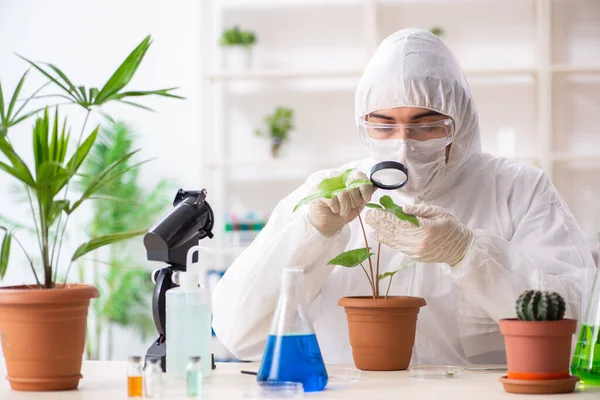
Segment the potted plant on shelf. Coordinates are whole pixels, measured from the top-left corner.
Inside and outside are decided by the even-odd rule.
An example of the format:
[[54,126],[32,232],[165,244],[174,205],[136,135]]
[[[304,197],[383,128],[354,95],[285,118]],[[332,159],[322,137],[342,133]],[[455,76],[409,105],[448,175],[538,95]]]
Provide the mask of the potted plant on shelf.
[[[410,363],[415,338],[417,317],[421,307],[426,305],[425,299],[418,297],[389,295],[392,279],[396,273],[414,264],[405,265],[395,270],[380,274],[380,262],[381,244],[378,245],[376,261],[372,260],[375,254],[371,252],[363,222],[358,209],[357,214],[365,242],[365,247],[343,252],[328,262],[328,265],[336,265],[348,268],[361,267],[371,287],[371,295],[346,297],[340,299],[338,304],[344,307],[347,315],[349,334],[355,366],[362,370],[390,371],[407,369]],[[300,206],[318,198],[332,199],[342,191],[373,183],[366,180],[355,180],[348,183],[348,176],[353,169],[349,169],[339,176],[323,180],[317,187],[317,191],[301,200],[294,209],[295,212]],[[419,225],[418,218],[405,214],[400,206],[396,205],[389,196],[381,196],[380,204],[368,203],[367,207],[385,210],[408,222]],[[385,295],[380,292],[380,282],[389,279]],[[363,265],[366,260],[368,264],[369,270]]]
[[279,157],[281,147],[289,138],[289,132],[294,128],[294,124],[293,120],[294,116],[292,109],[284,107],[277,107],[273,113],[266,116],[264,120],[267,126],[265,131],[259,130],[260,129],[255,130],[255,134],[262,137],[268,137],[271,141],[271,153],[273,157]]
[[[110,182],[140,164],[124,167],[137,150],[128,153],[88,180],[79,193],[70,193],[81,166],[87,159],[97,138],[98,126],[86,135],[86,126],[92,111],[109,102],[116,101],[143,108],[148,108],[132,101],[128,98],[152,95],[182,98],[169,93],[175,88],[147,91],[124,91],[137,69],[151,43],[149,35],[134,49],[101,89],[77,86],[58,68],[51,64],[33,62],[21,57],[49,80],[17,108],[18,99],[28,72],[21,78],[7,107],[0,92],[0,169],[18,181],[31,212],[36,240],[39,247],[39,262],[32,255],[33,249],[23,245],[10,226],[1,226],[0,230],[4,233],[0,256],[0,276],[4,276],[8,267],[11,245],[14,241],[26,255],[34,280],[31,284],[0,287],[0,334],[10,385],[15,390],[42,391],[75,389],[78,385],[85,341],[86,323],[90,299],[99,296],[98,290],[92,285],[66,283],[71,265],[82,256],[98,248],[143,234],[146,230],[124,231],[92,238],[79,246],[68,260],[60,258],[68,222],[89,200],[102,197],[103,201],[119,201],[118,197],[98,196],[99,191]],[[52,118],[47,107],[25,113],[24,109],[33,98],[65,98],[71,104],[77,104],[86,110],[84,122],[76,142],[72,141],[66,118],[59,117],[59,106],[55,107]],[[9,129],[42,110],[43,114],[35,119],[31,154],[19,154],[10,141]],[[36,96],[49,83],[61,90],[59,94]],[[64,279],[58,274],[62,266]],[[33,159],[29,166],[24,159]]]
[[504,335],[508,368],[508,375],[501,379],[507,392],[516,393],[561,393],[572,392],[578,379],[570,375],[570,364],[572,337],[576,330],[577,320],[573,319],[564,319],[565,303],[559,293],[545,291],[529,290],[522,293],[516,301],[517,318],[500,320],[500,332]]
[[430,31],[431,33],[439,37],[445,36],[444,35],[444,31],[441,27],[437,26],[435,26],[430,29]]
[[226,70],[246,70],[251,68],[252,62],[252,47],[256,42],[256,36],[254,32],[243,30],[241,30],[237,25],[232,28],[226,29],[222,34],[220,41],[220,44],[223,49],[223,63]]

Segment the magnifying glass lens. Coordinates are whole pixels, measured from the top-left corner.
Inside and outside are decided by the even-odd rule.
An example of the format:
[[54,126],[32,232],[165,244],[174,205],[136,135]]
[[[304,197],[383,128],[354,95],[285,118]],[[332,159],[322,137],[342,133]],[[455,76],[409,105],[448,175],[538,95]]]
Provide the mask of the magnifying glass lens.
[[392,190],[401,188],[408,182],[408,170],[402,163],[390,161],[385,161],[377,164],[372,168],[370,180],[376,187],[387,190]]
[[392,186],[398,185],[406,181],[407,177],[405,173],[401,170],[389,169],[384,169],[377,171],[372,175],[372,179],[376,181],[378,184],[386,186]]

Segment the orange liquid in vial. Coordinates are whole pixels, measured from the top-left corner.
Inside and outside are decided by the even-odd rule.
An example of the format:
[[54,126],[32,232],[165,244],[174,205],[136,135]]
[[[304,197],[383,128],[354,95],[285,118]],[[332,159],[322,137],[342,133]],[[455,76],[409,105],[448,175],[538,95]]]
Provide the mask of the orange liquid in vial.
[[143,393],[142,390],[142,377],[140,376],[129,376],[128,379],[128,397],[142,397]]

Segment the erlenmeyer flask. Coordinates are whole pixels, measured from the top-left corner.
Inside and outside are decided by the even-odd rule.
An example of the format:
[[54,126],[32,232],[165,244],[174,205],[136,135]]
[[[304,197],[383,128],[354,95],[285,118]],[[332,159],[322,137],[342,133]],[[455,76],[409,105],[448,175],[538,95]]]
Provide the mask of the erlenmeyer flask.
[[591,279],[584,279],[582,294],[584,296],[588,293],[587,301],[578,340],[573,357],[571,365],[571,372],[580,378],[581,383],[589,385],[600,385],[600,271],[597,267],[595,270],[588,270],[584,271],[585,277],[594,277]]
[[284,269],[282,276],[282,285],[277,307],[273,320],[257,378],[258,382],[301,382],[305,393],[323,390],[328,383],[328,376],[313,327],[305,311],[303,283],[303,271],[292,269]]

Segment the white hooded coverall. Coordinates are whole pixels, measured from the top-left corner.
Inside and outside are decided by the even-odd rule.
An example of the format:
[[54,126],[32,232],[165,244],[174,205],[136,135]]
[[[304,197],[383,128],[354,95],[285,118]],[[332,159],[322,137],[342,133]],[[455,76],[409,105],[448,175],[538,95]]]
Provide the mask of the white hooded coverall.
[[[442,41],[427,31],[409,29],[394,33],[383,41],[368,64],[356,91],[355,119],[377,110],[406,106],[430,109],[452,117],[455,124],[455,134],[445,171],[429,191],[413,198],[403,195],[401,190],[391,191],[377,190],[371,201],[377,203],[381,195],[390,195],[397,204],[421,203],[439,206],[455,216],[474,233],[463,261],[453,267],[446,264],[418,264],[395,275],[390,294],[424,297],[428,303],[419,313],[412,364],[442,364],[505,363],[504,342],[498,324],[499,319],[515,317],[515,302],[521,291],[538,288],[539,270],[545,271],[547,289],[559,292],[566,300],[566,317],[579,318],[581,311],[581,271],[595,267],[591,252],[567,206],[544,173],[532,166],[482,153],[477,111],[465,77],[457,61]],[[305,205],[293,213],[294,206],[324,178],[349,168],[356,168],[368,175],[376,160],[368,158],[345,165],[335,171],[319,171],[277,205],[267,225],[251,245],[233,263],[213,290],[213,327],[218,338],[239,359],[260,361],[277,302],[282,267],[303,268],[307,303],[325,363],[353,363],[345,312],[337,303],[342,296],[371,295],[370,285],[361,269],[327,265],[328,261],[343,251],[365,246],[358,219],[354,219],[333,237],[324,237],[307,221]],[[382,245],[381,273],[394,270],[411,261],[406,256]],[[377,248],[369,226],[365,224],[372,249]]]

